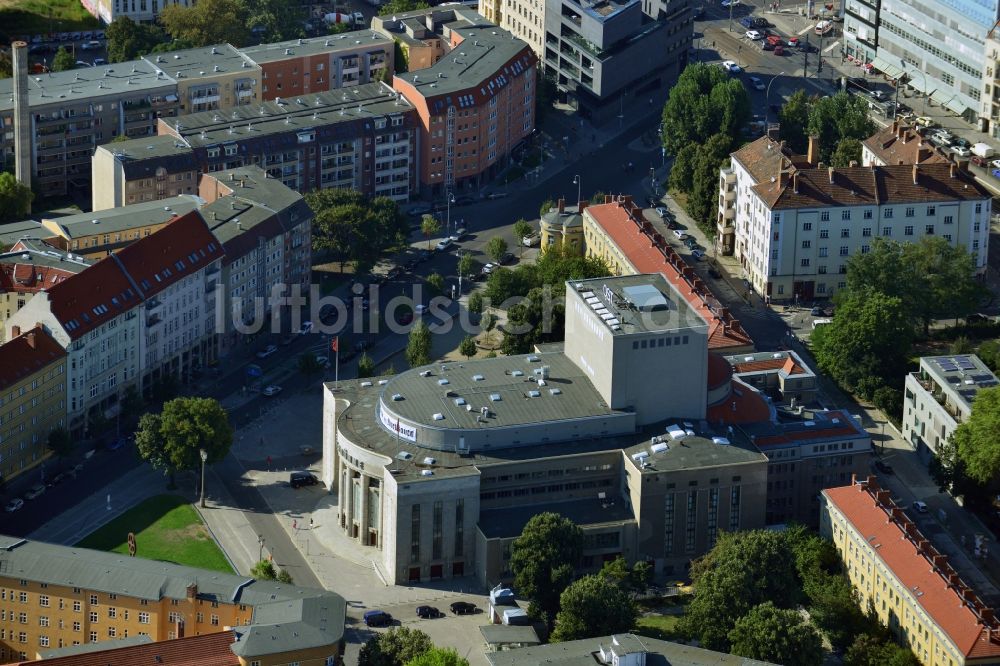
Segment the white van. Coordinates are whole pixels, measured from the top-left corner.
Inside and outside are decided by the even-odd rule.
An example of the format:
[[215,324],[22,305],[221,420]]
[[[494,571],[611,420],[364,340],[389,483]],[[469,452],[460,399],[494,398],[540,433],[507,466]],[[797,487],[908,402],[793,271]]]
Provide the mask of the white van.
[[814,330],[821,326],[831,324],[833,320],[830,318],[817,318],[812,321],[812,329]]

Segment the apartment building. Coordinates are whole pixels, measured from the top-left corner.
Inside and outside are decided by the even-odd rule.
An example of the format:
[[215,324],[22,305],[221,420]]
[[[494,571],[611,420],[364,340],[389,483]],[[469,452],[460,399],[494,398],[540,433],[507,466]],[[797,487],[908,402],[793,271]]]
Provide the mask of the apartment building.
[[922,164],[835,168],[818,164],[818,143],[814,137],[807,157],[787,155],[783,146],[764,136],[733,153],[731,164],[721,170],[719,204],[720,249],[728,249],[727,234],[752,289],[766,300],[807,302],[830,297],[846,285],[847,260],[855,253],[868,253],[872,239],[878,237],[910,243],[935,234],[973,254],[979,275],[986,269],[990,212],[990,195],[968,172],[964,164]]
[[88,418],[101,414],[112,415],[117,407],[118,395],[125,385],[135,382],[139,372],[139,313],[142,296],[112,256],[90,266],[86,271],[60,281],[37,293],[4,323],[8,340],[40,325],[67,351],[66,371],[68,427],[75,437],[85,432]]
[[36,327],[0,345],[0,453],[0,478],[6,481],[30,470],[44,461],[50,454],[47,444],[49,434],[55,429],[66,425],[66,352],[42,327]]
[[628,275],[658,272],[683,295],[691,311],[709,323],[708,345],[709,351],[724,354],[753,352],[754,342],[728,308],[723,307],[705,283],[643,216],[643,209],[634,203],[630,196],[615,197],[607,196],[604,204],[584,206],[582,216],[583,236],[587,256],[603,259],[614,275]]
[[23,238],[13,243],[9,251],[0,255],[0,343],[6,341],[4,323],[21,308],[38,292],[81,272],[94,262],[72,254],[60,252],[55,247],[39,240]]
[[929,141],[925,140],[918,129],[893,120],[890,125],[879,130],[873,135],[862,142],[862,166],[906,165],[911,164],[947,164],[952,161]]
[[545,35],[544,68],[554,76],[560,97],[577,107],[581,116],[600,124],[622,115],[638,104],[646,108],[648,98],[672,84],[686,65],[693,34],[693,24],[688,3],[679,1],[667,2],[644,0],[545,0]]
[[[28,81],[31,123],[33,184],[40,196],[62,196],[90,186],[90,160],[96,146],[109,142],[119,136],[134,137],[155,135],[157,118],[175,116],[178,112],[177,83],[171,78],[142,60],[99,67],[84,68],[31,76]],[[14,122],[13,78],[0,79],[0,155],[3,169],[12,168],[14,156],[13,126]]]
[[143,56],[144,61],[176,82],[177,95],[179,99],[179,115],[219,110],[227,110],[235,107],[253,104],[260,101],[261,68],[253,63],[239,50],[228,44],[208,46]]
[[[417,153],[417,128],[412,105],[384,84],[366,84],[346,89],[266,102],[254,107],[240,107],[225,114],[213,112],[191,115],[161,124],[160,133],[181,141],[192,150],[191,159],[203,174],[248,166],[258,166],[291,189],[304,192],[319,188],[338,187],[355,189],[372,196],[385,196],[401,201],[407,200],[414,185],[413,163]],[[125,144],[126,149],[140,150],[140,144]]]
[[197,209],[200,203],[195,195],[186,194],[165,199],[55,218],[42,218],[42,227],[46,231],[45,242],[59,249],[90,260],[99,260],[129,245],[158,231],[175,218]]
[[751,424],[740,426],[753,443],[768,459],[766,519],[768,526],[793,522],[814,526],[818,525],[820,517],[820,491],[849,483],[853,477],[869,473],[872,452],[871,437],[850,414],[843,410],[821,411],[780,408],[776,423]]
[[420,9],[397,17],[400,21],[420,17],[441,32],[451,49],[429,68],[400,74],[394,77],[393,88],[412,104],[419,119],[420,162],[417,170],[420,191],[424,196],[441,197],[460,191],[476,192],[482,183],[491,179],[508,163],[511,151],[535,130],[536,57],[525,43],[474,14],[475,26],[457,20],[460,9]]
[[859,596],[859,606],[864,610],[872,609],[882,623],[926,666],[961,666],[976,664],[994,664],[1000,661],[1000,630],[994,613],[963,580],[946,556],[942,554],[926,539],[917,526],[891,498],[889,491],[880,488],[872,476],[845,486],[822,491],[821,533],[832,540],[844,562],[849,577]]
[[443,27],[442,22],[447,23],[451,26],[463,25],[467,27],[473,26],[483,20],[474,10],[460,7],[447,7],[433,12],[419,11],[389,16],[376,16],[372,18],[371,25],[372,30],[381,34],[398,46],[405,62],[405,69],[412,72],[428,68],[438,62],[451,48],[450,33]]
[[[322,666],[341,662],[340,642],[343,638],[346,601],[335,593],[144,559],[140,540],[138,558],[0,535],[0,617],[6,618],[6,629],[0,635],[0,661],[25,660],[41,652],[76,646],[93,648],[114,647],[119,640],[145,636],[154,643],[201,636],[228,634],[228,648],[237,659],[214,662],[240,664]],[[149,662],[171,663],[161,655]],[[113,661],[117,664],[146,663],[142,661]],[[198,641],[208,649],[209,640]],[[148,649],[134,654],[149,655]],[[168,643],[164,651],[176,649]]]
[[[255,321],[271,320],[274,325],[273,312],[280,299],[292,295],[296,288],[303,296],[308,295],[311,282],[311,223],[313,214],[301,195],[266,175],[260,168],[251,166],[202,176],[200,194],[206,202],[200,212],[213,235],[223,248],[225,254],[217,294],[215,330],[221,355],[241,342],[242,333],[253,333]],[[280,309],[280,328],[285,331],[297,330],[299,324],[289,321],[290,310]]]
[[986,35],[984,50],[984,63],[982,69],[982,88],[980,97],[981,105],[979,112],[979,129],[989,134],[995,139],[1000,138],[1000,33],[998,33],[999,21]]
[[958,426],[970,417],[976,395],[980,390],[1000,384],[997,378],[977,355],[970,354],[963,355],[921,357],[918,371],[906,375],[902,431],[904,439],[911,444],[925,462],[938,453],[940,446],[951,438]]
[[957,0],[951,1],[935,0],[917,5],[901,0],[852,0],[845,6],[844,43],[846,55],[863,64],[868,63],[891,78],[905,77],[907,86],[926,95],[931,102],[974,123],[979,121],[986,37],[999,18],[997,0]]
[[190,6],[194,4],[193,0],[80,0],[83,7],[93,16],[108,25],[118,18],[124,16],[138,22],[150,22],[156,19],[163,8],[172,5]]
[[384,34],[374,31],[354,31],[332,35],[252,46],[242,49],[243,56],[261,69],[261,99],[270,101],[282,97],[292,97],[364,84],[390,81],[393,72],[394,44]]
[[490,22],[508,31],[517,38],[526,42],[539,59],[543,59],[544,49],[546,5],[545,0],[479,0],[478,12]]
[[92,211],[99,211],[133,204],[160,200],[187,194],[197,194],[200,171],[197,164],[192,159],[191,150],[186,144],[171,136],[152,136],[136,141],[117,142],[109,145],[99,146],[95,149],[91,164],[92,174]]

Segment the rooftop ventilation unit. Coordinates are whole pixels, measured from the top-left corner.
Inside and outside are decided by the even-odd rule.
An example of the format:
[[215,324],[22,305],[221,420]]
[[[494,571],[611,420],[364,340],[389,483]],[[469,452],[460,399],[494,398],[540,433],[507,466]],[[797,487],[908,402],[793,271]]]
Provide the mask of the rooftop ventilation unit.
[[433,415],[433,420],[437,421],[444,420],[444,415],[441,413],[436,413],[434,414]]
[[540,360],[539,356],[534,355],[530,355],[526,357],[526,362],[531,363],[539,362]]
[[724,446],[728,446],[731,443],[729,439],[725,437],[718,436],[712,438],[713,443]]
[[400,460],[407,461],[413,459],[413,454],[409,452],[405,451],[401,451],[396,454],[396,458]]
[[378,385],[383,386],[387,384],[389,380],[385,379],[381,379],[379,380],[378,381]]
[[422,377],[429,377],[431,374],[430,370],[425,370],[418,374]]
[[665,443],[661,442],[657,442],[652,445],[650,449],[651,453],[658,453],[665,452],[669,450],[669,446]]
[[421,472],[421,476],[427,477],[435,475],[433,474],[435,473],[431,470],[422,470]]
[[473,375],[472,379],[475,381],[482,381],[484,380],[484,376],[480,374],[475,374],[477,375]]
[[423,464],[430,465],[434,465],[438,462],[435,458],[431,457],[427,457],[423,458]]
[[502,399],[500,394],[498,393],[491,393],[489,397],[491,401],[495,402],[499,402]]
[[516,377],[520,377],[524,375],[523,371],[519,370],[514,370],[511,372],[511,376]]
[[537,390],[529,390],[528,393],[527,393],[529,397],[534,398],[540,397],[541,393]]
[[646,451],[641,451],[634,454],[630,457],[635,461],[640,462],[644,460],[649,457],[649,453]]
[[454,404],[457,406],[461,406],[466,405],[466,400],[463,398],[459,397],[454,400]]
[[447,385],[451,382],[446,378],[442,378],[438,380],[438,384],[443,386]]
[[550,395],[556,396],[554,395],[559,395],[562,393],[560,388],[551,388],[549,389]]
[[404,399],[402,394],[398,393],[394,393],[391,397],[393,401],[400,401]]
[[365,382],[361,382],[360,386],[364,388],[372,387],[373,383],[370,381],[363,381]]

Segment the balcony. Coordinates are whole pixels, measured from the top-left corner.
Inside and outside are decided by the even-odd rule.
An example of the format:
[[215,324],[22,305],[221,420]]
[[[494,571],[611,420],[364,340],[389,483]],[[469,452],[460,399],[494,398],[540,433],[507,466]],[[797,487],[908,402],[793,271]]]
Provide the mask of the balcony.
[[147,301],[145,305],[147,311],[150,312],[158,308],[163,304],[158,299],[154,298]]
[[159,315],[160,314],[153,314],[147,318],[146,324],[147,328],[152,328],[158,325],[163,321]]

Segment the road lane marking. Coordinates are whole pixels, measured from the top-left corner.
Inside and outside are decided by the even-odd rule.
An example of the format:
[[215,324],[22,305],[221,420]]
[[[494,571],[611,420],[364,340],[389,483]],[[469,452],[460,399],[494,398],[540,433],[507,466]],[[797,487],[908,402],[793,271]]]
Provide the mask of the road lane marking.
[[828,53],[840,44],[839,40],[838,40],[836,41],[835,41],[826,48],[822,50],[824,53]]
[[816,24],[812,24],[797,33],[800,36],[805,34],[813,30]]

